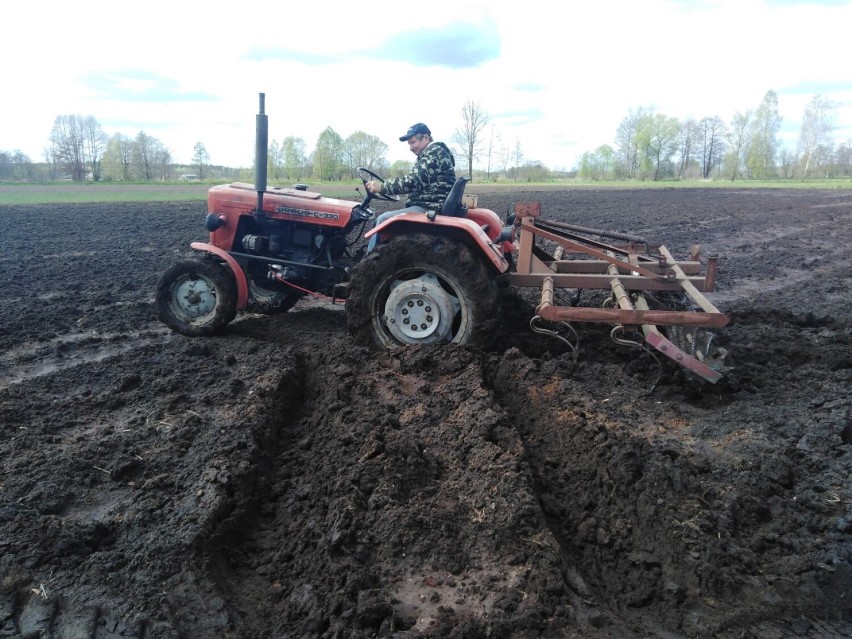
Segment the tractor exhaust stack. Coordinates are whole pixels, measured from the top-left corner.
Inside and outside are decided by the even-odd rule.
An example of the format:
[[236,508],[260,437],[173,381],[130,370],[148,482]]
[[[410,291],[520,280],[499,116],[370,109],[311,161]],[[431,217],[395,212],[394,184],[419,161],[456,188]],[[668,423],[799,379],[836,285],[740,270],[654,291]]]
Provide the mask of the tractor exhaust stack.
[[257,192],[257,212],[260,213],[263,209],[263,194],[267,188],[267,168],[268,146],[268,117],[265,113],[265,93],[259,93],[259,111],[256,117],[255,183],[255,189]]

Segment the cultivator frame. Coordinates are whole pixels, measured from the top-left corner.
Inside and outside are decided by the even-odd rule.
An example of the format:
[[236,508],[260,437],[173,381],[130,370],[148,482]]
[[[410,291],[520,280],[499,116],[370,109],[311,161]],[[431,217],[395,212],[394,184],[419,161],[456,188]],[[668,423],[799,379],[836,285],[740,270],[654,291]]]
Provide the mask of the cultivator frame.
[[[512,286],[541,288],[541,301],[530,324],[534,331],[557,334],[551,330],[538,328],[540,321],[555,322],[570,327],[570,322],[589,322],[611,324],[614,341],[627,344],[642,345],[615,336],[626,328],[641,328],[646,343],[696,375],[712,383],[718,382],[722,377],[724,352],[719,356],[711,351],[713,335],[705,330],[723,328],[730,321],[702,293],[714,291],[717,262],[716,256],[708,257],[706,271],[702,276],[698,245],[693,246],[688,260],[676,261],[665,246],[650,244],[642,238],[624,233],[611,232],[541,219],[541,209],[539,201],[515,204],[516,223],[519,227],[519,248],[516,269],[509,277]],[[555,289],[609,289],[613,295],[607,300],[611,307],[558,306],[555,302]],[[673,310],[652,308],[647,300],[659,292],[681,293],[690,299],[696,310]],[[537,239],[548,240],[557,246],[552,255],[543,249]],[[619,240],[618,244],[605,243],[590,236]],[[677,344],[659,330],[658,326],[665,326]]]

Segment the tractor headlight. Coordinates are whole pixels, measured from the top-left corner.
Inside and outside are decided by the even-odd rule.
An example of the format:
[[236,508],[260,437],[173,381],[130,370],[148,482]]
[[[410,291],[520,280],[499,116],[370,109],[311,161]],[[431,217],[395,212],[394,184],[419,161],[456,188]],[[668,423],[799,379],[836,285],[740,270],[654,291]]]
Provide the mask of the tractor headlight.
[[224,216],[219,215],[211,213],[206,216],[205,221],[205,226],[208,231],[213,232],[220,228],[226,224],[226,220]]

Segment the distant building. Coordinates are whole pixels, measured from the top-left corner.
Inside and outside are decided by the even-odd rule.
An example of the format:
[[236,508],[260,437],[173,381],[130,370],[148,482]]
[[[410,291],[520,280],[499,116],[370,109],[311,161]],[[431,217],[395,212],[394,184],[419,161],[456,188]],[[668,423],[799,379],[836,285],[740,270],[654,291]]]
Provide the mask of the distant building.
[[183,174],[180,176],[180,180],[185,181],[197,181],[200,179],[198,175],[194,174]]

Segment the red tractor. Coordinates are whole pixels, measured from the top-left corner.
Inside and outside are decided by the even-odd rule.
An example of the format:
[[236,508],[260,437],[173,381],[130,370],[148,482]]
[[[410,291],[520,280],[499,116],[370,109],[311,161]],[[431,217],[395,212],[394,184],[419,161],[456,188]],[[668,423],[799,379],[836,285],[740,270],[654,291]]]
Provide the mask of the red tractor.
[[[374,213],[370,206],[373,199],[398,200],[394,196],[366,194],[361,202],[329,198],[297,184],[294,188],[266,187],[266,121],[262,95],[257,130],[257,184],[235,183],[211,187],[208,194],[207,243],[192,243],[201,256],[174,265],[160,278],[155,300],[160,320],[177,332],[192,336],[209,335],[223,330],[240,311],[286,312],[302,297],[310,294],[346,299],[348,324],[357,341],[384,347],[445,342],[484,344],[492,335],[499,311],[498,282],[501,275],[509,271],[515,246],[513,219],[504,222],[491,210],[461,206],[467,177],[458,179],[441,211],[401,214],[365,234],[380,233],[381,244],[361,261],[354,249]],[[382,178],[366,168],[357,169],[362,182]]]
[[[302,297],[310,294],[346,300],[348,328],[358,342],[388,348],[407,345],[449,343],[484,345],[497,333],[501,287],[533,287],[541,290],[541,301],[529,323],[533,331],[561,339],[576,355],[579,338],[570,322],[597,322],[611,325],[615,343],[644,350],[656,358],[649,346],[707,382],[716,383],[729,368],[724,362],[726,351],[716,346],[712,330],[723,328],[729,321],[703,293],[715,290],[716,257],[708,258],[704,275],[697,244],[686,260],[676,260],[665,247],[626,233],[592,229],[542,218],[539,202],[518,203],[504,221],[490,209],[462,206],[466,178],[458,179],[441,210],[397,215],[364,234],[366,224],[375,217],[370,205],[374,198],[396,200],[388,196],[366,193],[361,202],[329,198],[301,186],[266,188],[267,125],[262,94],[257,119],[256,184],[217,185],[209,190],[207,223],[209,242],[191,244],[201,256],[172,266],[160,279],[155,297],[160,320],[176,331],[193,336],[214,334],[224,329],[239,311],[288,311]],[[557,305],[557,289],[601,289],[610,293],[599,308]],[[354,248],[363,235],[368,238],[378,232],[382,242],[361,260]],[[365,168],[357,169],[363,182],[380,177]]]

